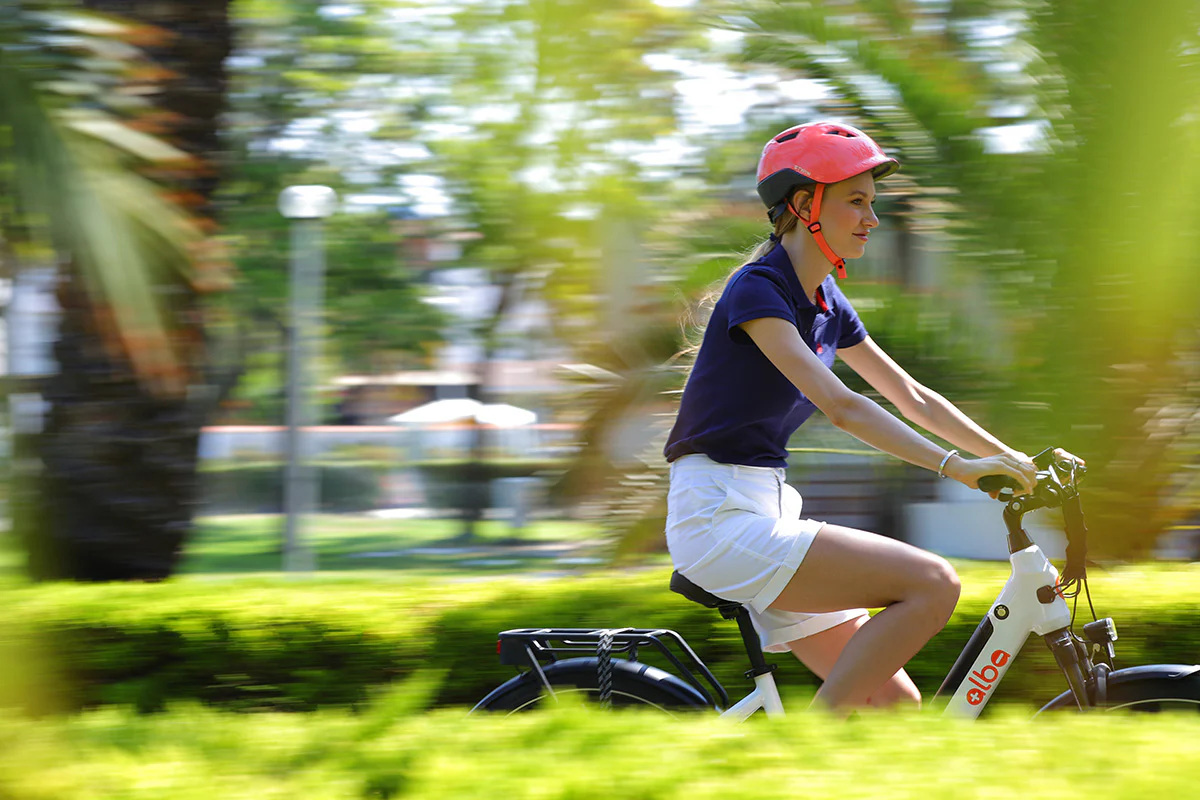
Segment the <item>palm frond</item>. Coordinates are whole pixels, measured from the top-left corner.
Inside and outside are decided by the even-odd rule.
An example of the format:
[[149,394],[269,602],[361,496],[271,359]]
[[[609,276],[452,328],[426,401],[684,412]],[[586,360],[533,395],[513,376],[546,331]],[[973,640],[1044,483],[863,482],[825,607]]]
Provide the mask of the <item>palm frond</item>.
[[[133,68],[138,50],[125,42],[103,38],[126,36],[129,30],[114,20],[73,11],[49,14],[25,10],[17,21],[10,19],[0,46],[0,131],[8,130],[16,218],[3,220],[4,227],[19,227],[80,267],[95,304],[102,312],[101,327],[151,389],[176,393],[186,384],[185,359],[173,342],[171,316],[157,286],[190,278],[189,268],[205,237],[198,223],[165,198],[160,187],[137,172],[148,165],[186,170],[192,159],[163,140],[135,129],[117,114],[94,102]],[[33,56],[17,43],[52,43],[74,55],[62,62],[27,63]],[[104,54],[103,64],[91,63],[92,71],[80,68],[84,55]],[[81,109],[71,101],[79,96],[92,98],[91,108]]]

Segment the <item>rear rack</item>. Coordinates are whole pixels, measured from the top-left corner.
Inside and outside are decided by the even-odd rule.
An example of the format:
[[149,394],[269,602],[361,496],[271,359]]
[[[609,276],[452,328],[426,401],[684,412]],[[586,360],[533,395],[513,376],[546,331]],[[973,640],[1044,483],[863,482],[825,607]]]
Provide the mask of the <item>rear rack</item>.
[[[540,662],[553,663],[563,654],[596,654],[602,633],[611,636],[613,653],[626,655],[630,661],[637,661],[638,649],[642,647],[652,647],[671,663],[688,683],[699,691],[711,704],[724,708],[729,706],[729,699],[725,689],[702,661],[678,633],[667,629],[642,629],[628,628],[606,629],[582,628],[528,628],[503,631],[499,634],[498,653],[502,664],[531,667],[545,683]],[[693,665],[690,669],[672,649],[673,645]],[[697,677],[696,672],[704,679],[704,683]]]

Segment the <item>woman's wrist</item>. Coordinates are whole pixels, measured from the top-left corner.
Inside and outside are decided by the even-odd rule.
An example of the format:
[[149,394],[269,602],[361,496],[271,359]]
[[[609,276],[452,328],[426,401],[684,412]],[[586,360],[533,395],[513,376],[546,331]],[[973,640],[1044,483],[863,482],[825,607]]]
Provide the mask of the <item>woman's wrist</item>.
[[945,477],[961,482],[962,470],[966,463],[967,459],[956,450],[951,450],[947,459],[939,472],[939,477]]
[[939,478],[943,478],[947,477],[945,469],[951,460],[958,455],[959,451],[957,449],[953,449],[946,452],[939,464],[937,472]]

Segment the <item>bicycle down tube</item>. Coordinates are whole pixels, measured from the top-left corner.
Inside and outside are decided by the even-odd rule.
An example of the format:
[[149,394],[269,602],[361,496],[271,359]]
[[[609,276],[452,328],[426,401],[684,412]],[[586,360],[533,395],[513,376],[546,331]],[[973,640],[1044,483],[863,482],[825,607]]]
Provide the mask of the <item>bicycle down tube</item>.
[[970,639],[936,694],[935,699],[952,693],[944,713],[974,718],[978,716],[993,695],[995,690],[1031,632],[1046,636],[1070,627],[1071,611],[1062,596],[1055,589],[1059,574],[1036,544],[1030,545],[1010,555],[1012,574],[998,597]]

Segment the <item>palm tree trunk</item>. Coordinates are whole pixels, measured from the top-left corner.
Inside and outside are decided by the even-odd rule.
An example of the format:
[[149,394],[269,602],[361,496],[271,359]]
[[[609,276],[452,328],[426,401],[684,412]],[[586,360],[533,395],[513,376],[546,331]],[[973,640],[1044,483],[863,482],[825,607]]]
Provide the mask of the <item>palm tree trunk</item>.
[[14,513],[21,517],[17,529],[26,543],[30,576],[37,579],[104,580],[159,580],[170,576],[178,565],[197,499],[197,451],[203,408],[187,399],[158,397],[144,390],[127,361],[108,353],[95,325],[95,310],[80,287],[77,275],[68,267],[62,275],[57,296],[63,309],[59,339],[53,350],[60,370],[43,381],[43,398],[48,405],[43,431],[22,443],[21,452],[36,453],[37,473],[25,472]]
[[[211,403],[198,292],[180,277],[169,277],[157,288],[169,298],[176,334],[188,356],[189,389],[180,396],[165,396],[148,388],[104,328],[107,312],[86,291],[76,269],[69,263],[61,272],[58,296],[62,310],[60,336],[54,350],[59,370],[40,387],[48,408],[42,431],[16,441],[13,529],[27,547],[29,572],[34,579],[115,580],[161,580],[177,569],[198,500],[197,454],[200,431]],[[145,4],[129,0],[84,0],[83,7],[144,24],[168,34],[146,48],[158,65],[173,73],[156,96],[156,107],[169,129],[155,132],[196,157],[207,167],[184,174],[161,175],[195,215],[212,217],[209,206],[217,184],[218,116],[223,106],[226,82],[224,63],[233,43],[226,0]]]

